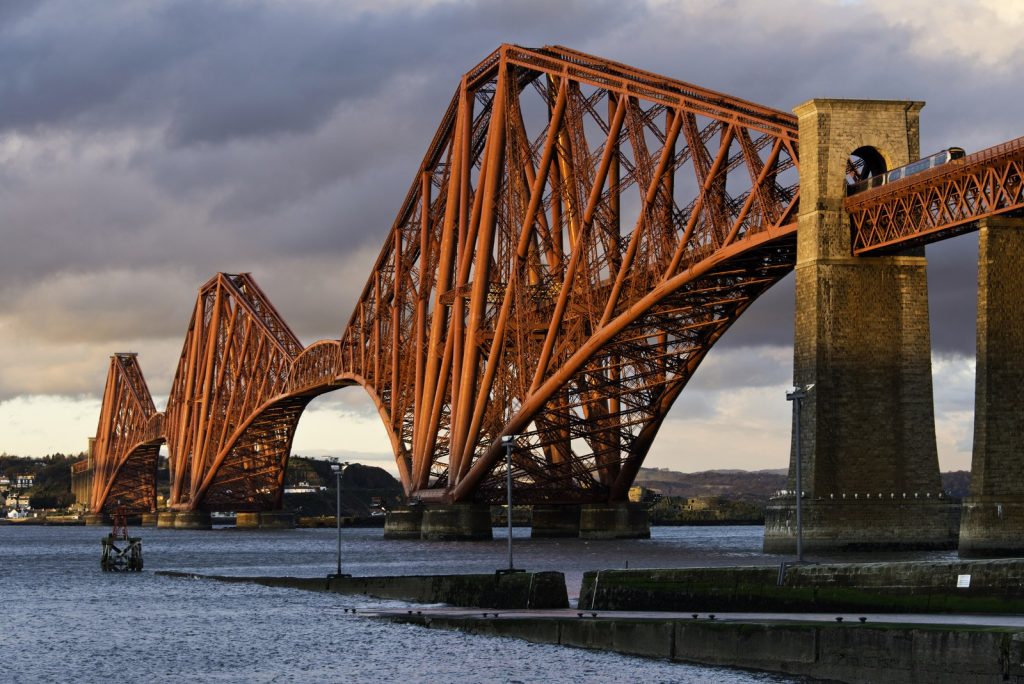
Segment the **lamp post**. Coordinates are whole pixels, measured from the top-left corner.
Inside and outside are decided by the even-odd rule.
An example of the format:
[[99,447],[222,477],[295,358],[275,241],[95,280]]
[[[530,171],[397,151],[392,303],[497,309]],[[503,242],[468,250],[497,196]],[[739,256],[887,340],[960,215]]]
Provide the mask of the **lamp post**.
[[331,468],[335,475],[336,479],[336,524],[337,534],[336,573],[328,577],[332,578],[346,577],[350,575],[341,573],[341,488],[342,476],[345,468],[350,464],[346,463],[339,463],[335,462],[331,464]]
[[513,561],[512,522],[512,454],[515,444],[515,435],[505,435],[500,439],[506,450],[506,471],[507,509],[506,513],[507,531],[507,543],[508,565],[507,569],[497,571],[500,573],[512,573],[518,571],[514,568]]
[[798,386],[787,392],[786,399],[793,402],[793,416],[794,426],[793,430],[795,447],[795,474],[796,498],[795,502],[796,520],[796,540],[797,562],[802,564],[803,560],[802,529],[802,467],[801,444],[801,430],[800,417],[802,400],[806,398],[809,391],[813,388],[814,384],[804,386]]

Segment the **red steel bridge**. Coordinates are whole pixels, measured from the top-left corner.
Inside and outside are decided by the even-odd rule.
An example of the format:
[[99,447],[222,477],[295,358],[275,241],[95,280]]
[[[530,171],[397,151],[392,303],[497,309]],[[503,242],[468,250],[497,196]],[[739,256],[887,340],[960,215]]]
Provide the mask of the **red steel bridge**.
[[[169,451],[172,509],[258,511],[280,508],[284,475],[296,426],[306,405],[317,395],[359,384],[373,399],[390,438],[405,492],[428,503],[492,502],[501,500],[506,472],[501,437],[514,434],[513,482],[518,503],[593,503],[623,500],[667,413],[708,351],[754,300],[794,268],[799,185],[797,118],[787,113],[561,47],[532,49],[505,44],[463,76],[419,167],[341,338],[303,346],[249,274],[217,274],[199,289],[165,412],[157,412],[134,354],[116,354],[111,360],[93,456],[92,511],[110,510],[118,500],[132,511],[155,511],[155,463],[162,443]],[[848,198],[855,255],[899,250],[975,229],[980,218],[1024,210],[1024,138]]]

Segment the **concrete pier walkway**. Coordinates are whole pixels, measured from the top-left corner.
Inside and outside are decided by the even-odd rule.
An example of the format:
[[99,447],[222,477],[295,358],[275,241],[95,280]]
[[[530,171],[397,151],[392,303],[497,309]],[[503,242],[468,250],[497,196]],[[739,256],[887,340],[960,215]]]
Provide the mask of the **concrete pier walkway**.
[[994,615],[770,613],[677,613],[622,611],[589,611],[576,609],[496,611],[429,607],[425,608],[366,612],[371,617],[433,628],[457,630],[470,633],[520,638],[533,642],[618,652],[622,654],[701,664],[771,671],[853,683],[900,682],[931,682],[957,684],[980,682],[1024,682],[1024,617]]

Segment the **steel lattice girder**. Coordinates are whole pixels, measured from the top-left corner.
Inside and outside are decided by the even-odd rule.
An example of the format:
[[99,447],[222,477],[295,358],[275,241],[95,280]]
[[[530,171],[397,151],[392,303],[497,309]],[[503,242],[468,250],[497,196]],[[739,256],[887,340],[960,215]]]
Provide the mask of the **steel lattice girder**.
[[791,269],[797,182],[796,120],[790,115],[562,48],[531,50],[505,45],[464,77],[434,138],[341,341],[339,376],[349,373],[370,389],[391,432],[406,493],[428,500],[490,499],[502,472],[497,441],[502,434],[521,434],[515,470],[517,501],[604,500],[623,496],[670,404],[711,345],[752,300]]
[[161,436],[163,415],[157,412],[135,355],[131,353],[119,353],[111,357],[92,457],[93,470],[89,507],[92,512],[111,511],[120,504],[131,513],[155,511],[156,507],[156,479],[157,455],[163,440]]
[[1024,168],[1024,137],[975,153],[941,166],[853,196],[846,200],[845,206],[851,217],[854,253],[859,255],[901,250],[911,246],[932,242],[975,230],[977,221],[986,217],[1024,211],[1024,184],[1021,179]]
[[[320,341],[304,349],[249,275],[218,274],[200,289],[165,414],[156,414],[133,354],[113,359],[97,435],[93,510],[106,506],[113,494],[151,508],[156,452],[166,435],[172,474],[171,505],[183,509],[264,510],[280,506],[283,476],[299,416],[312,397],[347,385],[361,385],[374,401],[388,432],[406,493],[428,501],[498,500],[505,472],[500,437],[518,436],[513,468],[517,500],[523,503],[622,500],[669,409],[713,344],[755,299],[794,267],[798,196],[796,119],[785,113],[560,47],[531,50],[505,44],[464,76],[430,145],[341,339]],[[1022,210],[1023,139],[849,198],[856,254],[901,248],[971,230],[980,217]]]
[[670,406],[712,344],[751,302],[792,268],[797,190],[795,121],[791,115],[562,48],[530,50],[505,45],[462,79],[342,338],[302,347],[250,277],[219,274],[201,288],[168,402],[166,431],[171,457],[173,507],[255,510],[279,506],[282,479],[299,415],[312,396],[355,383],[368,390],[386,424],[407,494],[442,500],[493,499],[502,472],[496,444],[501,434],[521,433],[514,471],[518,501],[597,501],[623,497]]
[[[205,507],[204,497],[221,470],[251,470],[253,481],[247,491],[261,493],[250,508],[259,509],[269,502],[279,502],[287,454],[280,456],[279,434],[293,434],[296,417],[271,411],[286,388],[292,363],[303,347],[249,274],[231,275],[222,273],[209,280],[200,290],[168,400],[166,428],[170,455],[171,485],[170,507],[193,510]],[[252,436],[252,431],[275,435],[272,445]],[[269,447],[276,455],[253,459],[253,453]],[[262,418],[268,414],[277,417],[279,423],[268,426]],[[267,457],[275,466],[266,468]],[[239,501],[238,510],[248,509]],[[290,437],[284,438],[290,449]]]

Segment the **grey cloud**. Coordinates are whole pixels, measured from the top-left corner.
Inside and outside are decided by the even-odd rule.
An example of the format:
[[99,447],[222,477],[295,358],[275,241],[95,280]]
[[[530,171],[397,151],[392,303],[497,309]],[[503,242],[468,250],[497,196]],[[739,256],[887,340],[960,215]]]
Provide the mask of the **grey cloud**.
[[[781,2],[769,10],[722,3],[645,6],[640,2],[525,2],[439,3],[425,8],[350,12],[331,3],[212,2],[101,3],[84,15],[72,0],[0,5],[0,318],[8,322],[0,340],[52,334],[89,341],[88,351],[63,338],[47,348],[53,357],[88,358],[102,370],[118,339],[146,339],[156,358],[142,358],[148,376],[170,376],[196,288],[216,270],[251,271],[304,342],[340,333],[459,77],[503,41],[531,45],[560,43],[786,110],[811,96],[898,97],[930,100],[923,119],[923,150],[959,144],[972,149],[1016,136],[1021,95],[1012,70],[984,69],[952,55],[925,59],[911,52],[912,28],[886,25],[870,8]],[[974,261],[970,236],[929,248],[935,349],[952,354],[973,354]],[[753,305],[722,341],[722,350],[792,345],[793,278],[787,278]],[[734,386],[777,382],[779,371],[737,364],[735,373],[714,366],[714,354],[697,376]],[[68,373],[66,392],[87,391]],[[34,355],[23,363],[45,369],[47,358]],[[52,375],[51,391],[62,391],[58,375]]]

